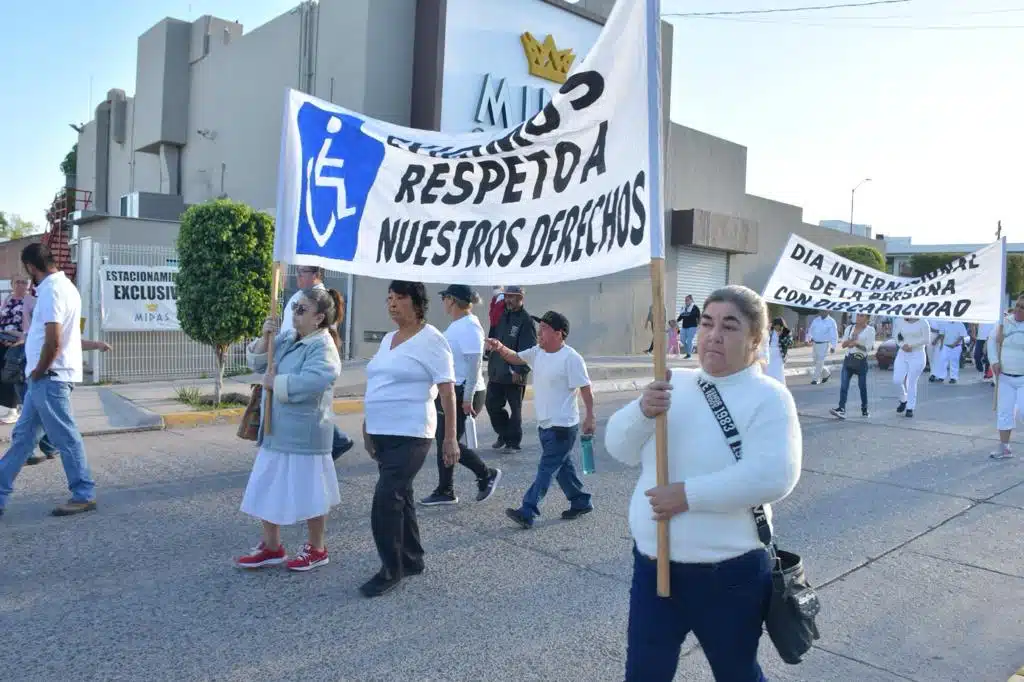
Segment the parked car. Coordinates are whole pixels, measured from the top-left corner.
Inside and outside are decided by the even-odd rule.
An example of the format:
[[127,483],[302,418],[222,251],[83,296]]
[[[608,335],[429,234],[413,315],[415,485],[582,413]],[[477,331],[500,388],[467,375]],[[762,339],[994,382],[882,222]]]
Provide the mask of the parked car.
[[895,339],[889,339],[880,344],[876,352],[876,359],[879,370],[891,370],[893,366],[896,355],[898,351],[898,345]]

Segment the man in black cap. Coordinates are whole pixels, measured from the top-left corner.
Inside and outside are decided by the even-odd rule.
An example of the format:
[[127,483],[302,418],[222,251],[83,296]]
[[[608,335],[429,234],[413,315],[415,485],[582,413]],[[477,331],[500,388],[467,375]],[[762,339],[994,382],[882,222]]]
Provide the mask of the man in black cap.
[[[492,427],[499,436],[493,448],[516,451],[521,449],[522,431],[521,410],[529,367],[522,365],[512,366],[498,355],[491,354],[488,359],[488,385],[485,405]],[[494,331],[493,338],[515,352],[536,346],[537,332],[533,320],[524,308],[524,292],[521,286],[506,286],[505,291],[505,309]],[[504,409],[507,403],[508,412]]]
[[[572,454],[580,429],[586,435],[593,435],[595,428],[594,404],[591,386],[585,362],[579,353],[565,343],[569,330],[569,322],[565,316],[550,310],[539,318],[532,318],[538,322],[538,345],[515,353],[495,339],[488,340],[487,347],[512,366],[531,366],[534,371],[534,402],[542,453],[535,480],[524,496],[521,507],[506,509],[506,515],[523,529],[531,528],[540,511],[539,506],[554,478],[571,504],[561,515],[562,519],[573,520],[593,510],[591,495],[585,491],[574,464]],[[578,397],[582,397],[586,412],[581,424]]]

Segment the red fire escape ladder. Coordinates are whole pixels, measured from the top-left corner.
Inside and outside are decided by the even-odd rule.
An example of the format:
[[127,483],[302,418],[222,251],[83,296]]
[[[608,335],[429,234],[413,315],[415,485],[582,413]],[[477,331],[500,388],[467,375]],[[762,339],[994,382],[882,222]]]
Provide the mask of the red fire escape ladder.
[[72,255],[69,242],[72,234],[71,218],[74,212],[87,210],[91,204],[91,192],[68,187],[64,187],[56,194],[47,213],[48,228],[42,237],[41,242],[50,248],[58,267],[74,282],[76,275],[76,265],[72,260]]

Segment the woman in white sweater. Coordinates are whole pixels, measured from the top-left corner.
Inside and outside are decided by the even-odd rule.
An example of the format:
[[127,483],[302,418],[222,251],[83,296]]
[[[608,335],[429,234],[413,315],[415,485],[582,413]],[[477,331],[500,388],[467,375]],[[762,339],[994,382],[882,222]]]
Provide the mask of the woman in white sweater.
[[[758,535],[752,509],[762,504],[770,522],[770,503],[788,496],[799,479],[803,442],[793,397],[782,384],[764,375],[757,360],[759,347],[767,326],[767,309],[762,299],[747,287],[731,286],[715,291],[703,306],[698,348],[701,370],[677,369],[670,372],[669,380],[651,383],[640,398],[620,409],[607,423],[606,448],[611,455],[624,463],[643,467],[630,506],[630,525],[635,544],[626,669],[626,682],[668,682],[674,678],[681,646],[691,630],[700,642],[716,679],[754,682],[764,679],[757,661],[757,650],[771,589],[769,556]],[[660,598],[656,590],[657,520],[670,522],[671,598]],[[740,435],[740,450],[734,454],[699,382],[706,382],[717,389]],[[655,416],[667,412],[670,485],[656,485]]]
[[926,362],[926,348],[931,342],[931,328],[926,320],[917,318],[905,317],[896,319],[894,331],[899,348],[893,367],[893,382],[900,388],[900,401],[897,407],[897,413],[905,413],[905,417],[912,418],[916,407],[919,379],[924,370]]
[[1000,445],[990,456],[994,459],[1008,459],[1012,457],[1010,438],[1017,419],[1024,410],[1024,293],[1017,300],[1012,314],[1006,316],[997,327],[994,340],[988,344],[988,355],[997,388],[997,426],[1000,438]]

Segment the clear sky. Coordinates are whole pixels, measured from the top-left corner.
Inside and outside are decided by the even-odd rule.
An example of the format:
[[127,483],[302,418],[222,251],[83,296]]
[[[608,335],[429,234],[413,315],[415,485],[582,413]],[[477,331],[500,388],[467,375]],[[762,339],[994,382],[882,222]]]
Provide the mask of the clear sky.
[[[850,190],[867,176],[873,179],[857,191],[854,222],[872,224],[876,233],[913,237],[916,243],[979,242],[993,239],[997,219],[1011,241],[1024,241],[1024,168],[1024,88],[1024,0],[915,0],[886,6],[813,12],[675,19],[673,120],[748,147],[748,193],[805,207],[805,220],[850,219]],[[39,222],[61,182],[58,165],[77,137],[68,124],[91,120],[93,108],[110,87],[134,92],[137,37],[166,15],[189,20],[206,13],[242,22],[247,32],[298,3],[292,0],[37,0],[4,4],[6,30],[0,50],[0,209]],[[662,0],[664,13],[743,10],[831,4],[839,0]]]

